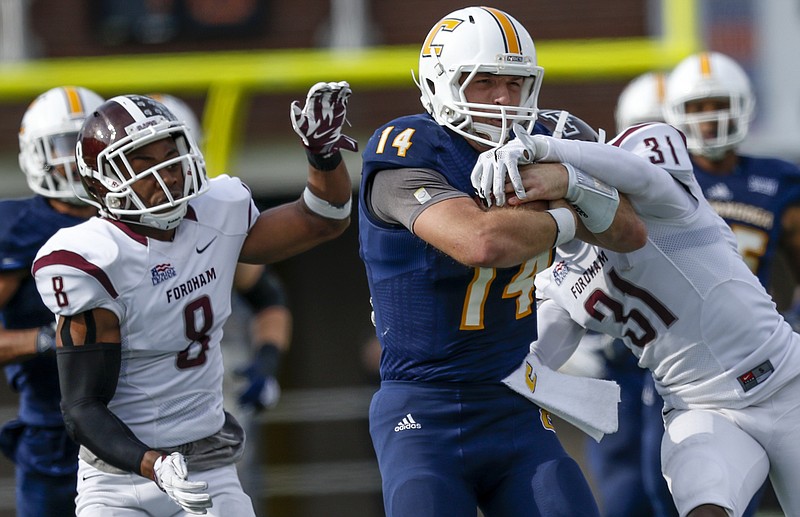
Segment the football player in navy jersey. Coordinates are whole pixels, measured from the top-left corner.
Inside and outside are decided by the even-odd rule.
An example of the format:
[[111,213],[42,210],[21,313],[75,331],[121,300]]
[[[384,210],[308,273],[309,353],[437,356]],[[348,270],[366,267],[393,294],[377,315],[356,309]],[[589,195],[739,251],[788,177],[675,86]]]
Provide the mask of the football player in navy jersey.
[[786,310],[792,299],[778,295],[783,286],[795,283],[774,274],[780,259],[786,259],[795,281],[800,268],[800,249],[794,248],[784,234],[785,228],[800,227],[800,170],[796,165],[780,159],[741,155],[737,149],[747,136],[750,122],[754,116],[755,98],[748,76],[739,64],[729,57],[718,52],[704,52],[684,58],[670,74],[667,84],[664,111],[666,121],[686,134],[696,177],[711,205],[733,229],[741,253],[750,268],[773,295],[779,310]]
[[[576,462],[567,455],[556,436],[548,413],[512,392],[501,383],[525,355],[532,335],[537,334],[532,277],[550,264],[554,246],[578,237],[621,249],[636,249],[646,241],[640,222],[613,189],[605,189],[575,209],[562,200],[539,204],[536,210],[512,209],[504,205],[503,183],[471,177],[481,151],[496,148],[508,140],[513,123],[531,132],[550,133],[536,121],[538,94],[544,70],[537,65],[533,41],[524,27],[507,13],[490,7],[468,7],[448,14],[434,25],[421,47],[418,80],[425,113],[397,118],[377,129],[364,150],[359,206],[360,255],[364,261],[373,304],[376,332],[382,348],[380,367],[381,385],[370,406],[370,432],[382,475],[384,505],[387,516],[474,515],[478,507],[487,517],[519,515],[597,515],[598,510],[587,483]],[[554,171],[566,189],[568,172],[558,164]],[[473,184],[481,185],[478,199]]]
[[37,195],[23,199],[0,200],[0,301],[0,360],[11,388],[19,394],[18,418],[4,424],[0,436],[0,449],[15,465],[16,487],[16,508],[18,517],[49,517],[75,515],[77,446],[67,435],[59,407],[60,395],[54,349],[54,318],[39,296],[30,270],[36,252],[57,230],[78,224],[96,213],[95,208],[80,201],[72,188],[75,183],[80,188],[74,156],[77,135],[85,116],[104,101],[98,94],[81,87],[57,87],[40,94],[28,108],[22,118],[19,135],[19,162],[29,187]]

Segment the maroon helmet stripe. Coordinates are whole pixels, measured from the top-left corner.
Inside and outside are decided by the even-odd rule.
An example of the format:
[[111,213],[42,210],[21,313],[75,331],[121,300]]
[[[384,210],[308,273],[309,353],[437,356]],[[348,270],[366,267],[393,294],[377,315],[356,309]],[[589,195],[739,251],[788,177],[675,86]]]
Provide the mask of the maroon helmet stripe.
[[57,250],[35,261],[33,265],[32,271],[35,276],[37,271],[44,267],[52,265],[65,265],[80,270],[93,277],[102,285],[112,298],[116,299],[118,294],[110,280],[104,271],[99,267],[91,263],[81,256],[73,252],[64,250]]

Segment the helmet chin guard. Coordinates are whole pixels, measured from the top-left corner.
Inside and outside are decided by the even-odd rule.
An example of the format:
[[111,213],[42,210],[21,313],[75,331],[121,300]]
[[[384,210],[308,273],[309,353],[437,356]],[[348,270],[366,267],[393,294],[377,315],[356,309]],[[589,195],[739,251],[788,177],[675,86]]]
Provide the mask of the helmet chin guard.
[[[500,147],[508,138],[512,124],[517,122],[530,131],[536,120],[538,96],[544,71],[536,62],[536,52],[532,38],[521,24],[505,12],[490,7],[469,7],[453,11],[435,24],[428,34],[420,52],[418,85],[423,106],[437,122],[466,138],[488,147]],[[463,93],[478,73],[524,77],[520,106],[504,106],[469,102]],[[486,119],[499,122],[495,124],[475,120]]]

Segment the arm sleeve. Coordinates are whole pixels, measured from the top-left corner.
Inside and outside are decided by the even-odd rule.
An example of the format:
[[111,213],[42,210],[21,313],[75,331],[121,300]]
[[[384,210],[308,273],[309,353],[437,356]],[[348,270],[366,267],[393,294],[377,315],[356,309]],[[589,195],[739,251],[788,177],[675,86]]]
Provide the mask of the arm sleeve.
[[57,358],[59,381],[62,396],[61,407],[67,431],[72,439],[91,450],[98,458],[118,468],[141,475],[141,462],[144,455],[150,448],[140,441],[122,421],[108,409],[107,405],[115,393],[121,364],[121,347],[119,343],[97,343],[74,347],[58,347]]
[[530,346],[530,351],[534,353],[541,362],[553,370],[560,368],[569,358],[573,354],[581,340],[586,333],[586,329],[572,319],[567,310],[563,309],[550,299],[540,302],[537,311],[538,338]]
[[254,313],[256,313],[268,307],[283,306],[287,305],[286,295],[281,280],[267,267],[265,267],[255,283],[246,291],[241,293],[242,297]]
[[388,169],[379,171],[374,176],[369,200],[372,211],[377,218],[388,224],[400,224],[412,231],[415,220],[425,209],[443,200],[459,197],[470,197],[448,183],[442,174],[429,169],[414,169]]
[[593,142],[548,138],[549,152],[543,161],[555,161],[569,163],[590,175],[616,188],[627,196],[638,213],[655,217],[666,218],[680,217],[694,210],[696,204],[683,188],[666,170],[635,154],[615,146]]

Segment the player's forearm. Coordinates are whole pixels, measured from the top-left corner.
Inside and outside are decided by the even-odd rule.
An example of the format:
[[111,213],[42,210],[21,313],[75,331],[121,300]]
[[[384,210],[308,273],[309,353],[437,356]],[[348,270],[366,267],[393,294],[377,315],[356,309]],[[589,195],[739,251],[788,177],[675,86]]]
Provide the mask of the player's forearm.
[[139,440],[125,423],[106,407],[115,394],[121,366],[121,345],[117,343],[90,343],[78,346],[58,347],[57,353],[59,380],[62,397],[61,406],[67,432],[73,440],[86,447],[99,458],[109,464],[126,471],[143,475],[142,466],[148,464],[145,458],[151,449]]
[[667,171],[636,154],[614,146],[592,142],[548,139],[549,149],[546,159],[559,160],[570,164],[595,178],[608,184],[627,196],[638,214],[663,218],[680,217],[692,208],[684,191]]
[[555,220],[548,213],[520,208],[497,208],[489,211],[468,237],[456,240],[448,251],[449,255],[467,265],[475,267],[513,267],[551,250],[555,243],[558,230]]
[[151,467],[157,456],[150,461],[146,460],[147,454],[153,451],[135,437],[128,427],[111,412],[103,402],[93,399],[88,399],[73,403],[61,403],[67,431],[71,438],[76,442],[86,447],[99,458],[109,464],[120,469],[149,477],[142,467],[147,465]]
[[648,236],[646,224],[640,219],[630,202],[624,195],[620,197],[620,202],[611,225],[607,230],[601,233],[592,233],[581,224],[577,226],[576,237],[586,242],[620,253],[628,253],[636,250],[645,245]]
[[38,329],[10,330],[0,329],[0,366],[22,361],[33,357],[37,352],[37,345]]
[[348,170],[345,162],[343,158],[334,170],[320,170],[310,165],[307,185],[313,194],[335,206],[342,206],[352,198],[352,184]]
[[257,345],[263,343],[273,343],[281,352],[285,352],[290,346],[292,326],[292,315],[288,308],[284,306],[271,306],[261,310],[254,315],[251,324],[251,331],[253,342]]
[[571,140],[561,140],[549,139],[550,151],[545,159],[569,163],[590,175],[616,188],[623,193],[634,196],[645,196],[652,193],[659,183],[666,183],[669,177],[663,170],[639,156],[614,146],[600,143]]

